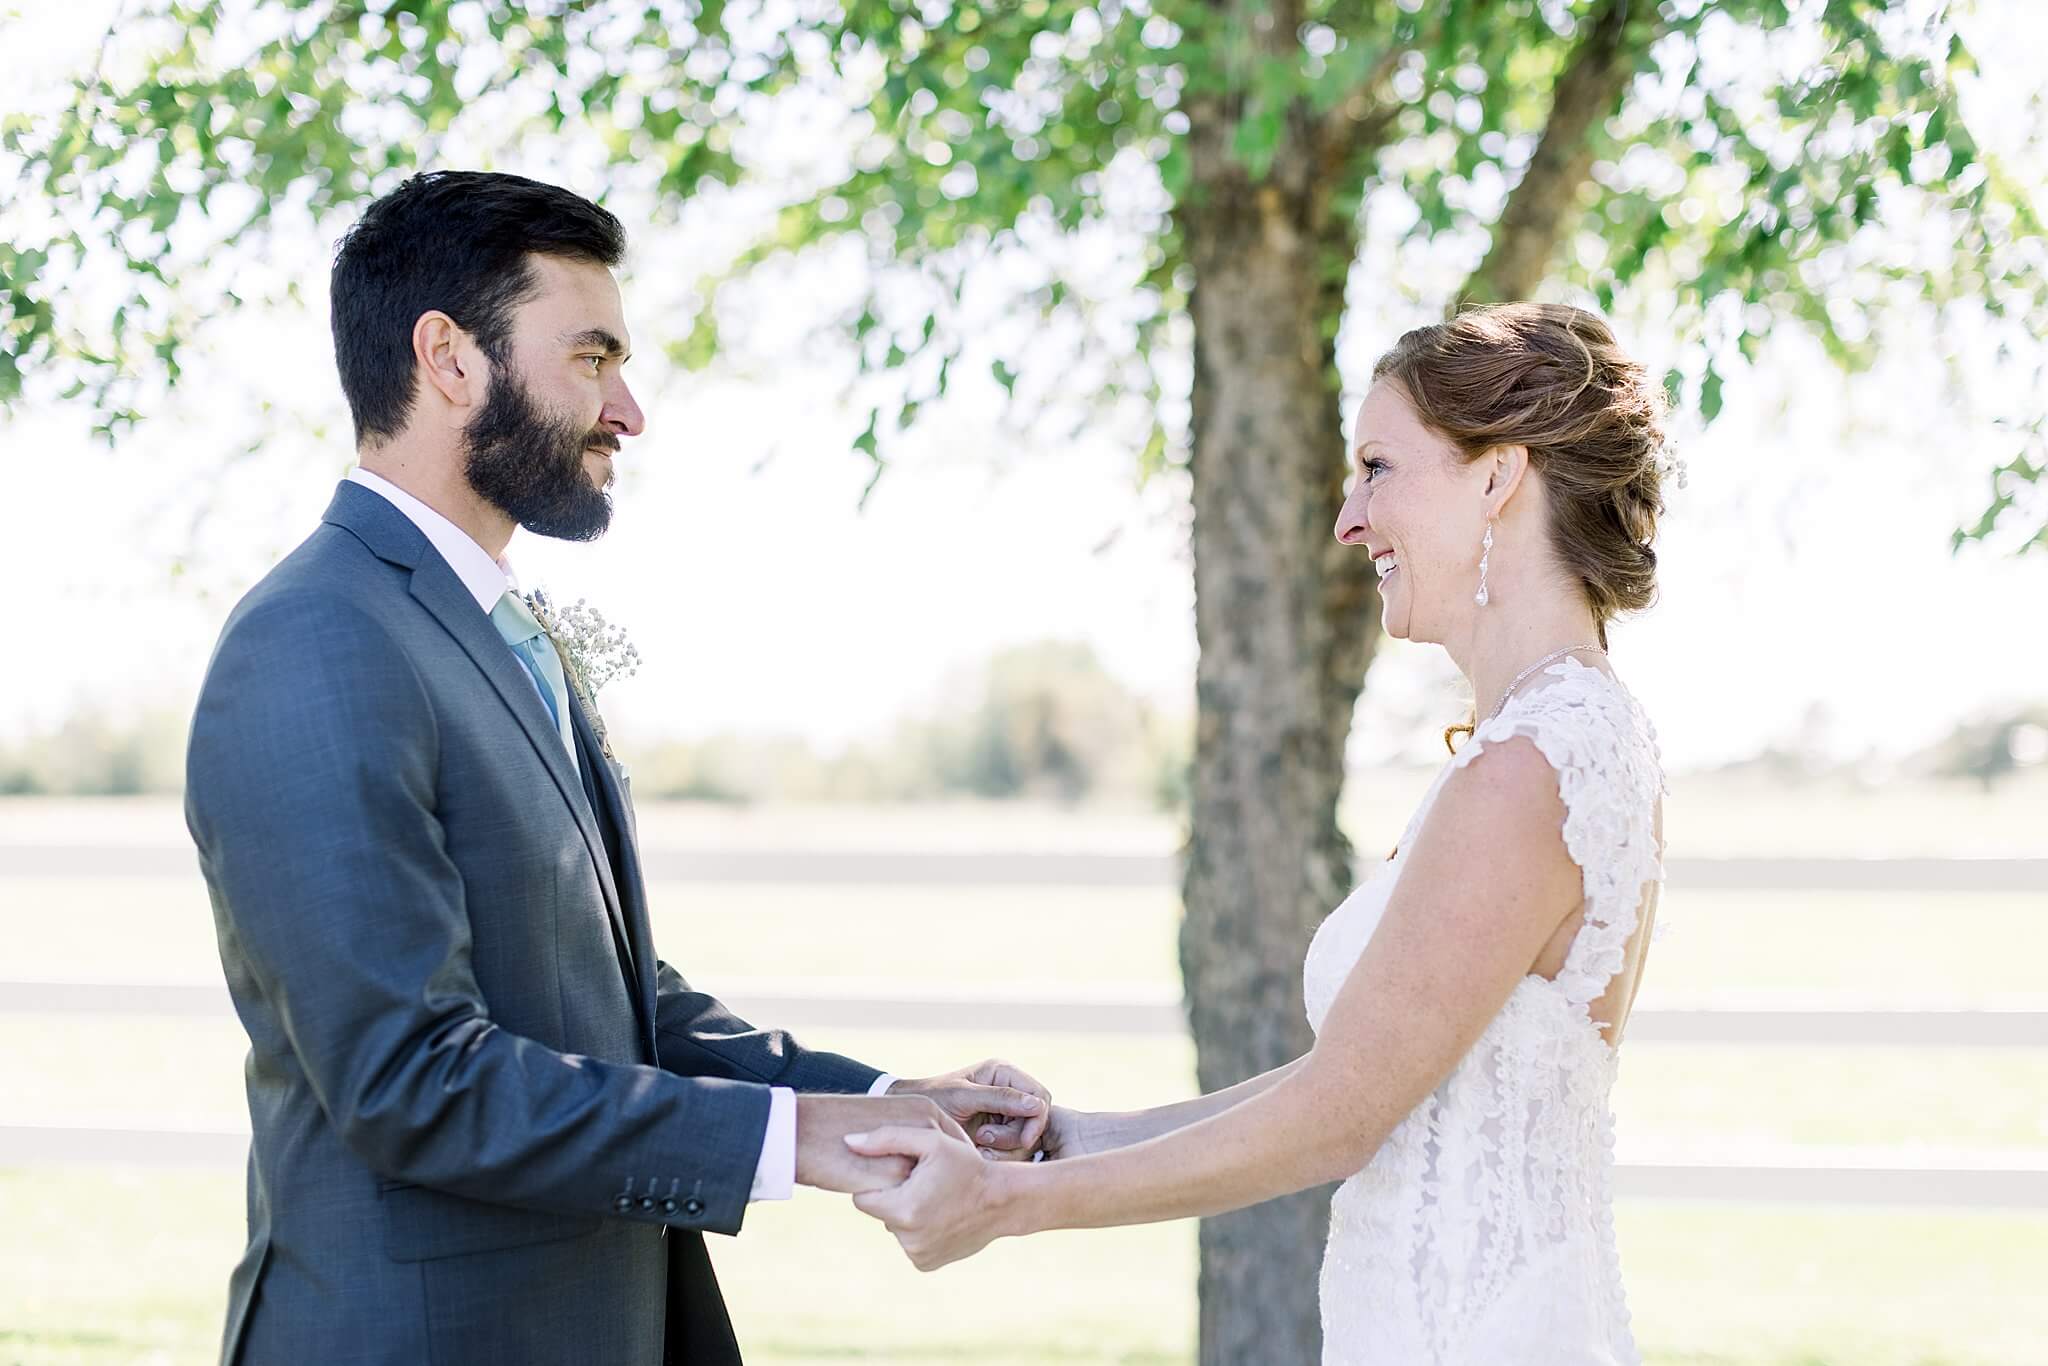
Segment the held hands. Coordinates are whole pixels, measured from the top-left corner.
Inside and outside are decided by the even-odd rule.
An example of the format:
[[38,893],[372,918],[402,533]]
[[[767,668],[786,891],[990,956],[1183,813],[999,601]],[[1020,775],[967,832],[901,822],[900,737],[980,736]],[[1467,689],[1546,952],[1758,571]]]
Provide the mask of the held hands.
[[965,1144],[965,1136],[958,1124],[932,1101],[916,1095],[875,1097],[804,1093],[797,1098],[796,1121],[795,1180],[800,1184],[847,1194],[886,1189],[903,1182],[914,1165],[900,1156],[867,1157],[852,1152],[843,1140],[847,1134],[886,1124],[893,1132],[926,1131]]
[[796,1113],[796,1180],[804,1185],[850,1194],[887,1189],[905,1181],[915,1164],[904,1155],[865,1156],[851,1151],[842,1139],[855,1131],[916,1130],[942,1135],[973,1153],[968,1131],[991,1157],[1029,1158],[1039,1145],[1051,1115],[1050,1095],[1041,1084],[1010,1064],[992,1060],[953,1073],[917,1080],[898,1080],[883,1097],[806,1094],[798,1097]]
[[[1050,1160],[1071,1159],[1119,1145],[1113,1118],[1047,1104],[1044,1114],[1022,1126],[1016,1146],[975,1145],[933,1128],[889,1128],[846,1136],[847,1150],[863,1162],[915,1163],[904,1181],[890,1189],[855,1193],[856,1208],[883,1221],[918,1269],[927,1272],[974,1254],[998,1237],[1025,1232],[1021,1218],[1035,1173],[1014,1161],[1029,1156]],[[1020,1084],[1043,1096],[1043,1089],[1026,1078]]]
[[952,1073],[918,1080],[899,1080],[890,1089],[889,1096],[919,1095],[932,1101],[956,1123],[986,1156],[1007,1160],[1029,1160],[1041,1146],[1054,1111],[1049,1090],[1016,1066],[999,1060],[990,1060]]
[[913,1160],[916,1164],[906,1180],[892,1189],[855,1193],[854,1204],[863,1212],[882,1220],[918,1269],[927,1272],[974,1254],[1001,1235],[1019,1231],[1006,1224],[1024,1181],[1034,1174],[1029,1167],[992,1160],[993,1153],[929,1128],[892,1127],[846,1137],[845,1146],[863,1161],[886,1162]]

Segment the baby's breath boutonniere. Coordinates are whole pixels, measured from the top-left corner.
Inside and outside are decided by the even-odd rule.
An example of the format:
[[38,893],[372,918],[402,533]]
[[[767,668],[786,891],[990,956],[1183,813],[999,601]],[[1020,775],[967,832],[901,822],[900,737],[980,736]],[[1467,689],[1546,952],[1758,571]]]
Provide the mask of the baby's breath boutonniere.
[[617,762],[609,746],[606,728],[595,703],[595,693],[613,678],[637,674],[641,656],[622,628],[610,623],[583,599],[563,608],[540,589],[522,595],[535,618],[555,646],[566,677],[590,721],[605,758]]

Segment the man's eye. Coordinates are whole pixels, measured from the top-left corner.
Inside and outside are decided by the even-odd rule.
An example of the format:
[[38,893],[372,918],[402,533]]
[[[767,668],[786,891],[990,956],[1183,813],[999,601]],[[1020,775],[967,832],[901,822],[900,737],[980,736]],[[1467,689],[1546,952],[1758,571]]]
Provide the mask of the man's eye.
[[590,363],[591,369],[593,374],[598,373],[601,369],[603,357],[598,355],[591,355],[581,358]]

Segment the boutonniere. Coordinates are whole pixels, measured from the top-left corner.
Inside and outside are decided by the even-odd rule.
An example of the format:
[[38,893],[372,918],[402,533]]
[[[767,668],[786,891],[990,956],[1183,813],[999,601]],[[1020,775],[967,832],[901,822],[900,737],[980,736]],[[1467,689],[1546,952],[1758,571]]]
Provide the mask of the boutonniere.
[[609,746],[606,728],[594,701],[596,692],[615,677],[637,674],[640,656],[623,629],[608,622],[601,613],[581,599],[566,607],[557,605],[542,589],[522,595],[530,611],[556,648],[566,678],[590,722],[605,759],[617,762]]

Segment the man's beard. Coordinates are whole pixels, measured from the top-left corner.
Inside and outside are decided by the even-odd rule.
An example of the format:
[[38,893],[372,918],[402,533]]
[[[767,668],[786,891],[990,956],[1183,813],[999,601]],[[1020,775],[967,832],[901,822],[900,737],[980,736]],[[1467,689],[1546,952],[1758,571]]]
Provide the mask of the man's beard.
[[593,541],[606,532],[613,512],[610,494],[592,484],[582,462],[586,449],[618,450],[618,437],[604,428],[590,429],[545,411],[507,363],[495,363],[487,400],[464,430],[466,479],[479,495],[535,534],[573,541]]

